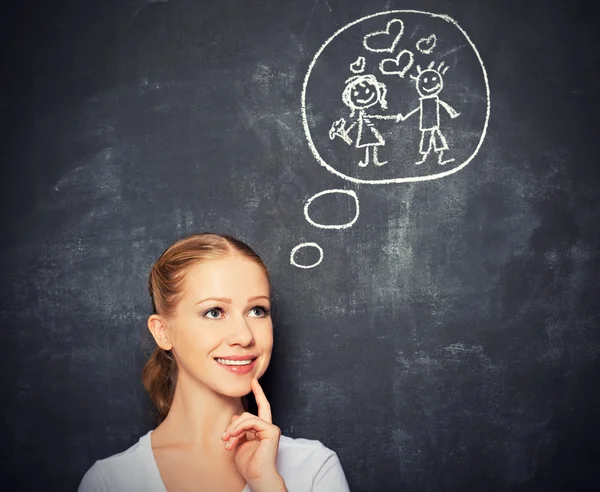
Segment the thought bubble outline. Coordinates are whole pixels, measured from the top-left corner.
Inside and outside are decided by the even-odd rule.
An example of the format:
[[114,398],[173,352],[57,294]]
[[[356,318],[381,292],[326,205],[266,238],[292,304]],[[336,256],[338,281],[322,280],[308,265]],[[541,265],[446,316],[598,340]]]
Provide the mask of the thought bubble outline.
[[[324,254],[323,250],[317,243],[313,242],[304,242],[306,243],[301,243],[294,247],[291,252],[290,257],[290,264],[299,268],[308,269],[313,268],[319,265],[323,260]],[[316,248],[319,252],[319,259],[315,263],[308,265],[303,265],[299,264],[295,261],[294,257],[297,251],[305,247],[312,247]]]
[[[478,153],[486,136],[490,115],[490,104],[491,104],[489,83],[486,68],[476,47],[468,35],[454,19],[447,15],[415,10],[390,10],[362,17],[342,27],[329,37],[319,49],[310,64],[304,80],[301,95],[301,103],[302,119],[305,133],[311,152],[318,162],[330,172],[344,179],[355,183],[372,184],[383,184],[426,181],[437,179],[456,173],[470,163]],[[432,175],[382,179],[380,180],[364,179],[348,176],[337,170],[326,162],[320,155],[311,136],[306,109],[306,92],[311,73],[320,55],[333,39],[347,29],[368,19],[384,15],[397,14],[403,13],[414,14],[421,14],[431,17],[441,19],[455,26],[465,38],[473,50],[482,70],[486,92],[486,110],[485,119],[480,139],[473,153],[460,165],[452,169]]]
[[[352,227],[358,219],[360,211],[358,196],[354,190],[334,189],[327,189],[316,194],[308,199],[304,207],[305,220],[315,227],[323,229],[344,229]],[[333,194],[336,193],[350,195],[355,200],[356,212],[354,217],[351,221],[341,224],[319,224],[311,219],[308,211],[310,204],[318,197],[328,194]]]

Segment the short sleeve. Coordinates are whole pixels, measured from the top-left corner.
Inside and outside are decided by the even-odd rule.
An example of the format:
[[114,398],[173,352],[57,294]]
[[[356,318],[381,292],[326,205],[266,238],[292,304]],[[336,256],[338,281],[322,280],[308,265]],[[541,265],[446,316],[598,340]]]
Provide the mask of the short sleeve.
[[104,477],[102,473],[100,464],[97,460],[87,472],[86,472],[81,481],[78,488],[78,492],[110,492],[108,486]]
[[323,461],[315,476],[313,483],[312,492],[349,492],[349,488],[342,466],[336,453],[323,445],[324,450]]

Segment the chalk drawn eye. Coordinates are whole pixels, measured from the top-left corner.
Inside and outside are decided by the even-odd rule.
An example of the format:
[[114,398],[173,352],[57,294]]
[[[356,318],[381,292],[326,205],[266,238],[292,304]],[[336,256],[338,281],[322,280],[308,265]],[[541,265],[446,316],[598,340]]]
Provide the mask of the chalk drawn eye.
[[428,82],[428,78],[426,76],[423,80],[424,83],[427,83]]
[[357,96],[361,93],[357,90],[355,90],[354,93],[355,96]]
[[434,76],[433,78],[432,76],[432,80],[434,83],[437,79],[438,78]]
[[365,89],[365,94],[369,94],[370,93],[370,89],[368,88]]

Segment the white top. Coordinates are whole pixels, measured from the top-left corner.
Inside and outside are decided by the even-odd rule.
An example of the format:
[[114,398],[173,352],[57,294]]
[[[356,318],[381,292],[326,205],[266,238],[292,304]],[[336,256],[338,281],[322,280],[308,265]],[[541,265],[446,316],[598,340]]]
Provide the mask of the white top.
[[[335,452],[327,448],[319,441],[299,438],[294,439],[281,435],[276,462],[276,470],[283,478],[289,492],[349,492],[348,485],[340,462]],[[149,432],[140,438],[138,442],[123,452],[95,462],[82,479],[77,492],[166,492],[152,450]],[[253,492],[247,483],[242,492]]]

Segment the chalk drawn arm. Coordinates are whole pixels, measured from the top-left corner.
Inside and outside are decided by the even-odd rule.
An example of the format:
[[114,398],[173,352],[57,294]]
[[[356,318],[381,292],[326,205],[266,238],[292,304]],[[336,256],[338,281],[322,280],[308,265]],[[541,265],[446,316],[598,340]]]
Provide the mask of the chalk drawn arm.
[[349,145],[352,145],[352,140],[348,134],[352,128],[356,125],[356,121],[347,128],[345,126],[346,122],[344,118],[340,118],[340,119],[333,123],[329,131],[329,138],[332,140],[337,136],[341,138]]
[[395,114],[394,117],[396,120],[396,122],[403,121],[404,121],[414,114],[418,112],[420,108],[421,107],[418,107],[416,108],[405,115],[403,115],[400,113],[399,112],[396,116]]
[[439,102],[444,108],[450,116],[453,119],[460,115],[460,113],[456,112],[452,107],[443,101],[441,100],[439,100]]
[[370,114],[365,116],[370,119],[374,119],[389,120],[393,120],[397,119],[397,115],[382,115]]

